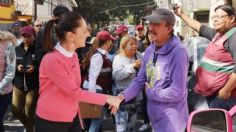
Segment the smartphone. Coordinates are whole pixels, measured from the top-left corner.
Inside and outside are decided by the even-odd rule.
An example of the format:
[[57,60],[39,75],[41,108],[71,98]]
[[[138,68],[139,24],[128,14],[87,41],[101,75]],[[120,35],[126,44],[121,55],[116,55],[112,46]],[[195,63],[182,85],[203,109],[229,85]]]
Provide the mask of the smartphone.
[[22,67],[23,71],[25,71],[26,72],[30,67],[31,66],[24,66]]

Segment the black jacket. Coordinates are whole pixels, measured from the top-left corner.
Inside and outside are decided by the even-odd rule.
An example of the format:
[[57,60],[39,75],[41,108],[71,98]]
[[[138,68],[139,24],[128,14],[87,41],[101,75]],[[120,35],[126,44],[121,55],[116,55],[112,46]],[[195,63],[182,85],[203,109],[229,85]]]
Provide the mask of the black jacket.
[[[21,43],[20,45],[15,48],[16,54],[16,72],[15,77],[13,81],[13,85],[17,88],[27,91],[27,90],[32,89],[39,88],[39,78],[38,61],[35,56],[35,49],[34,44],[31,46],[29,48],[26,52],[24,48],[24,43]],[[35,70],[34,71],[33,73],[26,73],[18,72],[17,68],[20,64],[26,67],[29,65],[34,65]],[[25,78],[25,83],[24,81]]]
[[[42,27],[38,33],[36,37],[35,49],[35,53],[36,57],[39,62],[38,62],[40,66],[41,61],[43,57],[46,53],[46,51],[44,49],[44,42],[43,44],[44,39],[45,27]],[[55,27],[55,26],[54,24],[52,31],[52,39],[54,46],[55,46],[58,41],[59,43],[59,40],[56,34]]]

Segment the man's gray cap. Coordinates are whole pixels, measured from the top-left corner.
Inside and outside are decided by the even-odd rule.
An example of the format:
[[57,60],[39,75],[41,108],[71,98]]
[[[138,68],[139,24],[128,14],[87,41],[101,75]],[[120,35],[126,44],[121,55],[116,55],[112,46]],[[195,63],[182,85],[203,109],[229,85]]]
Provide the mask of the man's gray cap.
[[150,15],[143,17],[143,19],[147,20],[151,23],[160,23],[161,20],[167,21],[168,23],[174,26],[175,24],[175,20],[176,22],[175,16],[173,12],[167,9],[163,8],[160,8],[156,10]]

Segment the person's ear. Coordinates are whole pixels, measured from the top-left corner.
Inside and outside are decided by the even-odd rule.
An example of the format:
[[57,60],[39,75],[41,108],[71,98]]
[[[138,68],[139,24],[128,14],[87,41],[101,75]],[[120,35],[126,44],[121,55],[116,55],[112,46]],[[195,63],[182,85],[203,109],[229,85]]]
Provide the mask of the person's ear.
[[235,23],[235,16],[232,16],[231,21],[231,23]]
[[168,26],[168,31],[169,33],[172,32],[173,28],[173,26]]
[[66,35],[66,39],[72,41],[73,41],[74,37],[74,34],[71,32],[67,32]]

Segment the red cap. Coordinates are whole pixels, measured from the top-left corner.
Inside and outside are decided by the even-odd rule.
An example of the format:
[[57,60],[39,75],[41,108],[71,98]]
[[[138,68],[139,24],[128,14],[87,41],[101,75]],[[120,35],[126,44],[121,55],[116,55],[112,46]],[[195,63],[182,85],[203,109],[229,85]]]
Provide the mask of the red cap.
[[124,25],[120,25],[120,27],[119,25],[115,32],[117,35],[118,35],[124,32],[124,31],[128,31],[128,27]]
[[137,30],[141,30],[139,29],[143,30],[144,30],[144,29],[143,25],[139,24],[141,25],[136,25],[135,29]]
[[105,30],[98,32],[97,35],[98,38],[104,41],[109,40],[115,41],[113,40],[117,39],[111,35],[108,31],[103,31]]
[[34,35],[35,37],[35,31],[33,27],[31,26],[26,26],[22,28],[21,31],[21,35],[25,34],[30,35]]

